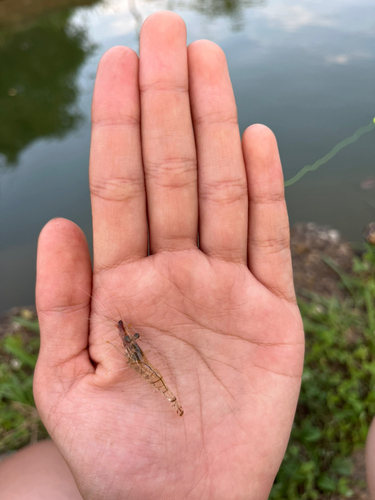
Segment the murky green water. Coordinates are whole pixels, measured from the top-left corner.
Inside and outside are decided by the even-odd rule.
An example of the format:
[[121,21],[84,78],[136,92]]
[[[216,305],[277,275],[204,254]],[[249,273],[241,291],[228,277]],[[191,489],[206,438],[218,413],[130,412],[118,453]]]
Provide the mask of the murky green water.
[[[34,303],[36,241],[40,230],[51,217],[61,216],[70,218],[82,227],[91,241],[90,205],[87,179],[90,133],[90,107],[97,63],[105,50],[116,44],[125,44],[138,51],[138,31],[143,19],[156,10],[171,9],[180,14],[187,24],[189,42],[206,37],[221,45],[227,56],[238,107],[241,132],[251,123],[262,122],[271,127],[278,138],[286,179],[292,178],[300,169],[324,156],[338,143],[372,120],[375,115],[375,5],[373,0],[242,0],[120,1],[65,0],[54,3],[49,0],[34,0],[31,12],[16,6],[25,0],[0,0],[0,9],[0,192],[0,311],[15,305]],[[361,242],[363,226],[375,219],[375,130],[342,150],[327,163],[286,189],[291,222],[312,221],[338,228],[350,241]],[[71,9],[55,10],[56,3],[75,6]]]

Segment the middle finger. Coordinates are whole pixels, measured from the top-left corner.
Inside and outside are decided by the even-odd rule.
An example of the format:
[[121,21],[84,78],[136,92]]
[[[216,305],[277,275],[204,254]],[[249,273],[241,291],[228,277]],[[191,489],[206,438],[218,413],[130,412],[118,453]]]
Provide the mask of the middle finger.
[[151,252],[178,250],[189,248],[196,245],[198,217],[196,154],[193,129],[190,111],[186,40],[186,29],[183,20],[176,14],[169,12],[159,12],[149,17],[142,27],[140,39],[140,76],[142,145],[146,184]]

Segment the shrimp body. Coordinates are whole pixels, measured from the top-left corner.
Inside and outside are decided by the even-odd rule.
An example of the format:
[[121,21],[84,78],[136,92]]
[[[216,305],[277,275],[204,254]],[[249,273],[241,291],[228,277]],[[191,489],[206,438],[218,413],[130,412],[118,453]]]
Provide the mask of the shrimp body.
[[125,354],[131,367],[138,373],[151,385],[155,388],[167,398],[173,408],[175,408],[179,416],[182,416],[184,412],[175,395],[170,390],[164,381],[160,373],[151,365],[146,356],[136,341],[139,337],[139,333],[130,334],[128,327],[125,326],[121,319],[118,323],[118,332],[125,349]]

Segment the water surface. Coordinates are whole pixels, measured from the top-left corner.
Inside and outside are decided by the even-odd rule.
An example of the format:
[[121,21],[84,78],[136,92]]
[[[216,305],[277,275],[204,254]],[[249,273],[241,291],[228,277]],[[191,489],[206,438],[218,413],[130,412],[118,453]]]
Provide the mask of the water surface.
[[[0,159],[0,311],[17,305],[34,303],[35,262],[37,237],[42,227],[50,218],[58,216],[69,218],[81,226],[90,242],[92,238],[87,177],[90,137],[90,108],[96,68],[101,55],[109,48],[120,43],[138,51],[138,32],[143,19],[156,10],[169,9],[180,14],[186,22],[189,42],[205,37],[219,44],[226,54],[237,102],[241,132],[249,125],[256,122],[264,123],[273,129],[278,139],[286,179],[293,177],[300,169],[324,156],[338,143],[372,120],[375,115],[375,7],[373,0],[244,0],[215,0],[147,1],[35,0],[28,11],[18,8],[23,0],[1,0],[0,5]],[[364,135],[315,172],[309,173],[286,191],[291,224],[298,221],[312,221],[337,228],[352,242],[361,243],[363,226],[375,219],[375,164],[375,131]]]

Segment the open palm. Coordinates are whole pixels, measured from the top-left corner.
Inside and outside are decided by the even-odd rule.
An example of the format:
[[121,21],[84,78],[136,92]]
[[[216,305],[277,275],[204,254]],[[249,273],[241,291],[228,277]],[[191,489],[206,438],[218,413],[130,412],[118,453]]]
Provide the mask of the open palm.
[[[294,295],[281,167],[274,135],[264,126],[252,126],[245,132],[241,146],[234,99],[224,55],[216,45],[207,41],[194,42],[186,49],[185,25],[177,15],[164,12],[149,17],[141,30],[140,57],[125,47],[112,48],[100,62],[94,95],[90,183],[92,198],[94,242],[94,276],[83,233],[72,222],[60,219],[49,222],[40,235],[38,255],[37,301],[42,343],[35,376],[34,392],[41,417],[69,466],[84,499],[182,499],[247,500],[267,498],[287,444],[298,395],[303,357],[303,330]],[[167,400],[126,364],[126,359],[107,342],[118,343],[117,320],[132,324],[140,334],[139,344],[186,412],[180,418]]]

